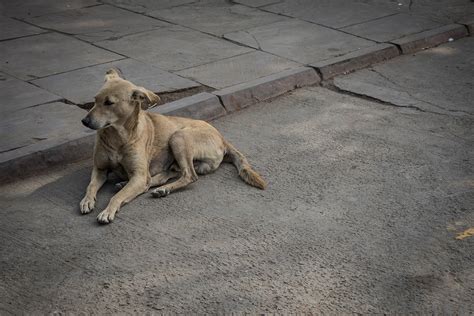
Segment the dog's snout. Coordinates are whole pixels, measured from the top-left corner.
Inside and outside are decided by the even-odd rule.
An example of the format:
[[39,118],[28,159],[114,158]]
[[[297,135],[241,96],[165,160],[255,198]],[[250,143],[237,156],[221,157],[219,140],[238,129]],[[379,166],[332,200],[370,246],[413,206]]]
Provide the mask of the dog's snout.
[[84,117],[82,120],[81,119],[83,125],[89,128],[90,128],[90,125],[91,121],[89,116]]

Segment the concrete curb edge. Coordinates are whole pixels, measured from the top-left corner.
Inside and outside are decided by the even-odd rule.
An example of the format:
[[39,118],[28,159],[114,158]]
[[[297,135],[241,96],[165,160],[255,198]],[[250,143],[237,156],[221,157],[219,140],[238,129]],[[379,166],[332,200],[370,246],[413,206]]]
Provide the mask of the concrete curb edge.
[[381,43],[337,57],[311,64],[309,66],[315,68],[322,77],[322,80],[326,80],[338,75],[344,74],[367,67],[373,64],[396,57],[400,55],[398,48],[394,45],[385,43]]
[[267,76],[245,83],[240,84],[212,92],[218,96],[223,106],[229,113],[246,107],[250,105],[285,93],[300,87],[318,84],[322,81],[314,69],[307,67],[298,67],[300,68],[291,69]]
[[465,25],[457,24],[451,24],[437,28],[401,38],[390,42],[397,45],[403,54],[409,54],[413,53],[442,44],[447,42],[465,37],[469,35],[467,27]]

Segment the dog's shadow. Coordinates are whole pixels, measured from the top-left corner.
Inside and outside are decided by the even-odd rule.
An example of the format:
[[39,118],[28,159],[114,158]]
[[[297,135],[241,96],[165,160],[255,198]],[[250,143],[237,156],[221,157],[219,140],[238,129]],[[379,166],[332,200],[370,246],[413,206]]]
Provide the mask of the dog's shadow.
[[[46,200],[55,205],[52,210],[53,211],[57,208],[62,210],[54,213],[56,220],[61,219],[67,220],[72,217],[78,219],[84,220],[88,217],[93,220],[94,225],[98,225],[95,218],[99,211],[104,209],[110,200],[118,191],[116,184],[121,181],[118,177],[111,173],[107,180],[98,193],[95,207],[93,212],[85,215],[80,212],[79,204],[86,192],[87,187],[90,181],[92,168],[92,164],[88,165],[84,165],[74,171],[66,173],[57,179],[51,182],[41,186],[35,190],[26,198],[32,200]],[[33,208],[34,213],[34,202],[32,202]]]

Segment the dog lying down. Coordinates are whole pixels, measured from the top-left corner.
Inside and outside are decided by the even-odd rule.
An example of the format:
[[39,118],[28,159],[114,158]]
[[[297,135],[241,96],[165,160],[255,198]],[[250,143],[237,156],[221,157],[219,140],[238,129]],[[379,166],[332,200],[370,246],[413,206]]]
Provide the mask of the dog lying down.
[[125,181],[117,184],[119,191],[112,197],[107,206],[97,217],[98,222],[105,224],[111,222],[122,205],[129,202],[152,187],[157,187],[150,193],[155,197],[163,197],[198,180],[197,174],[206,174],[215,171],[223,160],[233,163],[237,169],[241,178],[247,183],[262,190],[267,186],[262,177],[252,169],[244,155],[228,142],[223,137],[213,126],[203,121],[151,113],[143,110],[159,101],[159,97],[151,91],[123,79],[114,68],[106,72],[104,85],[96,96],[94,105],[82,122],[85,126],[97,131],[94,153],[92,175],[85,196],[80,203],[81,213],[88,214],[94,209],[97,192],[106,181],[108,172],[112,171]]

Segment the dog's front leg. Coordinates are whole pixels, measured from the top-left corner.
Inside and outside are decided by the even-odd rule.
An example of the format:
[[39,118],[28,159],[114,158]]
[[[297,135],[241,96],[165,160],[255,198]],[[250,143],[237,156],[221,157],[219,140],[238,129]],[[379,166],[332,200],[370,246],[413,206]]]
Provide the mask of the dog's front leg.
[[91,180],[86,190],[86,194],[80,203],[80,209],[82,214],[86,214],[91,212],[95,208],[96,196],[99,189],[100,189],[107,179],[107,169],[99,169],[94,166],[91,177]]
[[117,211],[118,211],[123,204],[127,203],[132,200],[139,195],[147,191],[149,186],[149,177],[146,172],[132,176],[128,182],[117,194],[113,196],[108,205],[97,217],[98,222],[102,224],[107,224],[113,220]]

